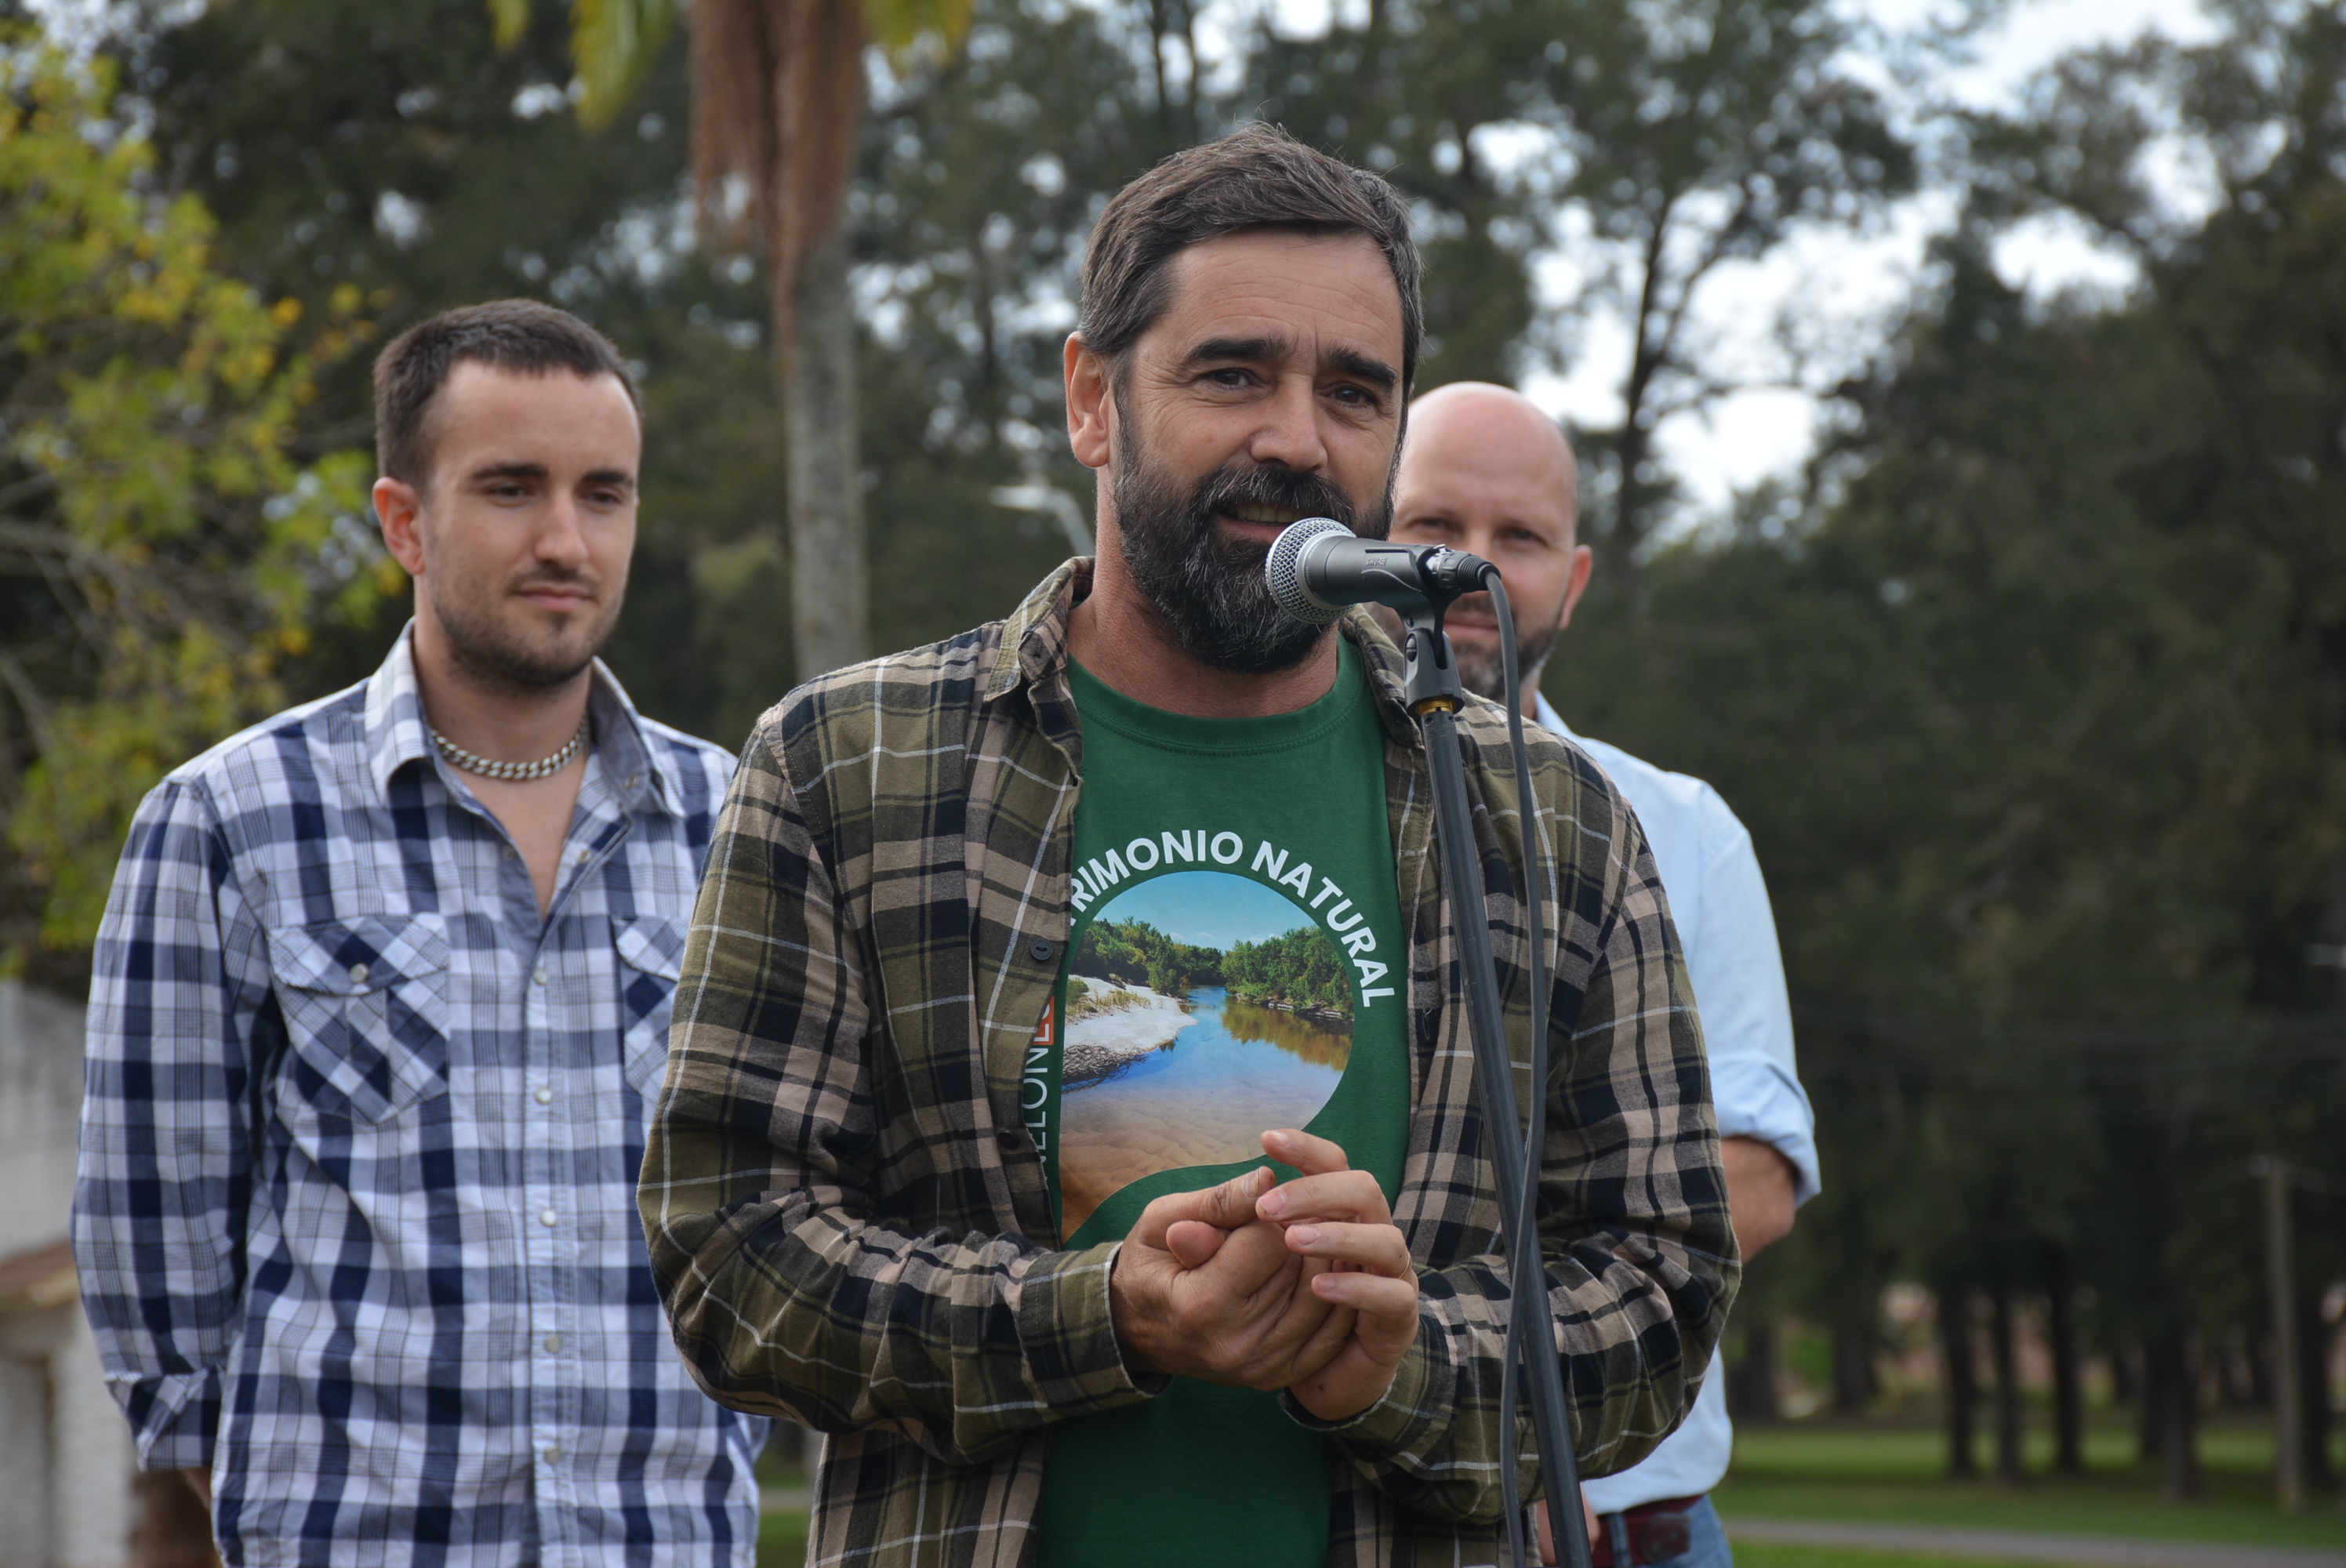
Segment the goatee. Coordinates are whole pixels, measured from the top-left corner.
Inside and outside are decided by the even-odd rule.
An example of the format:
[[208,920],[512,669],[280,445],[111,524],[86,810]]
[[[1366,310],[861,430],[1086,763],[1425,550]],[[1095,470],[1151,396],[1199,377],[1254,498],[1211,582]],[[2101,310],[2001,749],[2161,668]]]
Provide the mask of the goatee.
[[[1514,694],[1506,692],[1501,648],[1494,632],[1487,648],[1453,636],[1454,662],[1460,682],[1466,690],[1505,705],[1514,701]],[[1535,681],[1563,628],[1551,621],[1545,629],[1526,638],[1518,619],[1518,677]],[[1460,599],[1457,608],[1478,610],[1495,624],[1495,613],[1485,596],[1477,595]]]
[[[576,624],[555,630],[551,636],[538,635],[507,609],[510,594],[484,591],[470,584],[444,595],[426,585],[448,646],[451,663],[467,684],[481,691],[525,700],[568,683],[591,664],[610,634],[617,618],[617,606],[596,602],[574,617]],[[520,585],[543,584],[592,590],[584,575],[543,569]]]
[[1202,478],[1185,497],[1174,481],[1126,448],[1112,491],[1125,564],[1171,638],[1191,657],[1209,667],[1251,676],[1291,669],[1310,655],[1325,628],[1291,619],[1271,599],[1263,571],[1270,544],[1243,536],[1216,537],[1217,514],[1248,504],[1333,518],[1364,537],[1384,538],[1390,524],[1390,485],[1362,525],[1349,497],[1321,476],[1275,466],[1227,464]]

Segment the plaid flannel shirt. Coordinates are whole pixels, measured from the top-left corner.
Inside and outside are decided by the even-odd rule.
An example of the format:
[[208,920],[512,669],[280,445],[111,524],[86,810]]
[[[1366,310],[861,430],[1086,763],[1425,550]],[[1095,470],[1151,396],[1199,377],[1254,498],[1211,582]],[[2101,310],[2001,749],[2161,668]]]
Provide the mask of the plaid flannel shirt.
[[250,729],[170,774],[137,813],[97,947],[74,1242],[87,1314],[145,1468],[207,1467],[215,1477],[217,1533],[229,1563],[749,1563],[757,1522],[751,1467],[768,1424],[716,1406],[695,1388],[668,1340],[632,1201],[691,895],[731,763],[722,751],[640,718],[599,664],[591,701],[595,734],[550,911],[541,921],[530,870],[428,738],[405,635],[369,681]]
[[[1046,579],[1005,623],[828,676],[794,692],[760,720],[723,809],[686,951],[666,1084],[654,1120],[639,1203],[678,1344],[705,1389],[734,1407],[802,1421],[831,1434],[817,1485],[810,1565],[1027,1564],[1053,1422],[1151,1397],[1168,1380],[1125,1365],[1110,1325],[1107,1283],[1115,1246],[1062,1251],[1041,1162],[1021,1127],[1020,1069],[1070,934],[1069,860],[1083,752],[1066,670],[1066,613],[1089,585],[1081,559]],[[1545,911],[1554,1020],[1541,1236],[1581,1461],[1595,1474],[1632,1464],[1678,1422],[1705,1369],[1739,1277],[1698,1021],[1653,861],[1622,799],[1581,751],[1535,730],[1529,738],[1550,878]],[[1423,740],[1402,705],[1400,655],[1362,615],[1343,623],[1364,654],[1386,734],[1385,775],[1408,955],[1413,1109],[1396,1219],[1420,1268],[1422,1329],[1388,1393],[1368,1411],[1324,1428],[1346,1460],[1331,1501],[1331,1564],[1456,1564],[1494,1559],[1500,1508],[1495,1410],[1507,1300],[1455,947],[1437,870]],[[1475,700],[1463,720],[1484,900],[1520,1065],[1528,1031],[1518,814],[1502,709]]]

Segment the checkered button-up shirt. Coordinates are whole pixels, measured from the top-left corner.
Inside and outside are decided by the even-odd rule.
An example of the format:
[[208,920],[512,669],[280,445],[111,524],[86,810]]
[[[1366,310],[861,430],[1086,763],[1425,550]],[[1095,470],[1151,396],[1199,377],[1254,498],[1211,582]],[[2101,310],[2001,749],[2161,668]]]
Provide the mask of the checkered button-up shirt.
[[407,636],[362,685],[267,721],[178,769],[146,799],[132,828],[96,952],[75,1242],[87,1313],[147,1468],[208,1466],[215,1476],[217,1532],[230,1563],[748,1563],[757,1519],[750,1467],[767,1426],[706,1400],[669,1346],[632,1201],[690,901],[731,761],[720,751],[641,718],[598,664],[590,705],[595,734],[550,911],[541,921],[529,867],[428,738]]
[[[831,1433],[816,1489],[811,1564],[1018,1568],[1035,1558],[1035,1512],[1056,1422],[1153,1397],[1168,1380],[1123,1362],[1108,1312],[1114,1246],[1063,1249],[1041,1161],[1021,1127],[1021,1074],[1070,931],[1070,861],[1083,741],[1066,677],[1066,614],[1089,583],[1080,560],[1044,582],[1005,624],[821,677],[765,715],[727,797],[686,953],[668,1080],[654,1124],[639,1200],[679,1346],[706,1388],[740,1409],[801,1420]],[[1538,732],[1528,737],[1547,876],[1544,891],[1552,1028],[1541,1237],[1580,1455],[1592,1474],[1627,1467],[1677,1424],[1702,1378],[1739,1277],[1699,1029],[1652,857],[1621,798],[1586,753]],[[1410,1132],[1395,1217],[1419,1267],[1421,1330],[1385,1397],[1349,1421],[1320,1426],[1342,1457],[1331,1501],[1331,1568],[1444,1568],[1495,1559],[1500,1498],[1496,1407],[1508,1305],[1484,1128],[1474,1095],[1463,972],[1433,840],[1423,739],[1402,703],[1400,655],[1362,615],[1349,618],[1385,730],[1384,781],[1409,950]],[[1516,1057],[1519,1095],[1528,1096],[1527,927],[1521,901],[1524,830],[1501,708],[1475,698],[1461,716],[1484,901]]]

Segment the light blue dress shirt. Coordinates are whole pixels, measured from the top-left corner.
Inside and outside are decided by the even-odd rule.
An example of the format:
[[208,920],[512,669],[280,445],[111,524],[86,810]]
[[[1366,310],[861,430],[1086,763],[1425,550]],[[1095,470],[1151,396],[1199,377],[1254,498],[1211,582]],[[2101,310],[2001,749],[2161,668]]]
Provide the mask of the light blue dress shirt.
[[[1535,717],[1543,727],[1580,745],[1606,771],[1633,808],[1649,840],[1686,955],[1705,1037],[1720,1135],[1759,1138],[1781,1151],[1796,1171],[1795,1202],[1806,1202],[1820,1187],[1812,1109],[1798,1079],[1789,1002],[1772,912],[1749,832],[1714,789],[1699,779],[1656,768],[1607,744],[1576,736],[1542,696]],[[1705,1495],[1725,1477],[1731,1457],[1732,1430],[1725,1398],[1723,1359],[1716,1351],[1694,1407],[1682,1425],[1644,1461],[1626,1471],[1585,1483],[1587,1499],[1600,1514],[1627,1511],[1658,1500]]]

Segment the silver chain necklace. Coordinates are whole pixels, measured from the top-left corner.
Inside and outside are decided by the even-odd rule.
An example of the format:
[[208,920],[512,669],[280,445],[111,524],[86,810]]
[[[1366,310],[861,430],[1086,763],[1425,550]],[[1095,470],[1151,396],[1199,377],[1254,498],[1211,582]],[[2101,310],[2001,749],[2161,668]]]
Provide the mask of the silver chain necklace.
[[576,734],[561,750],[540,761],[526,763],[505,762],[486,759],[456,745],[427,724],[428,730],[436,747],[451,764],[462,770],[503,781],[527,782],[547,778],[565,769],[583,750],[589,738],[589,720],[584,716]]

